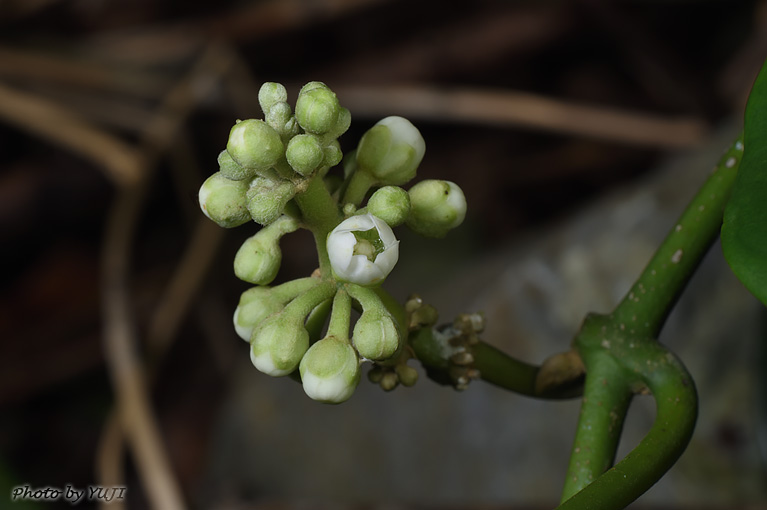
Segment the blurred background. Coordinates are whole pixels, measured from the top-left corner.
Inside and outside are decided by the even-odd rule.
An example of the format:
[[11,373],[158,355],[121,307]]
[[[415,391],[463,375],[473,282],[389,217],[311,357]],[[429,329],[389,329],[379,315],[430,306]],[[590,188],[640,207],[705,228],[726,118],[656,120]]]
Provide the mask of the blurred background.
[[[400,300],[417,291],[449,321],[458,312],[484,310],[489,321],[485,339],[533,363],[566,348],[586,311],[608,311],[620,298],[738,129],[749,88],[767,53],[767,2],[754,0],[475,2],[452,3],[436,0],[186,0],[0,0],[0,447],[0,508],[66,508],[66,503],[9,503],[11,487],[127,486],[126,508],[173,508],[179,498],[190,508],[548,508],[557,503],[578,411],[578,401],[550,403],[524,399],[476,381],[462,394],[422,378],[415,387],[386,393],[363,380],[354,398],[339,407],[314,403],[289,379],[271,379],[254,370],[230,317],[246,285],[231,274],[233,254],[257,225],[224,231],[202,216],[195,197],[202,181],[213,172],[235,118],[261,118],[256,92],[263,81],[283,82],[294,100],[302,83],[324,80],[353,115],[352,128],[340,140],[346,151],[381,117],[399,114],[413,120],[425,137],[428,149],[418,177],[450,179],[462,186],[470,206],[466,223],[443,240],[422,240],[403,229],[401,262],[387,284]],[[767,508],[764,403],[762,310],[729,274],[715,247],[669,324],[667,343],[681,354],[697,381],[702,401],[698,431],[687,453],[667,478],[636,503],[638,508]],[[304,232],[285,237],[280,281],[310,274],[316,261],[311,237]],[[628,419],[624,454],[652,423],[652,400],[640,398]],[[119,394],[125,411],[121,421],[115,409]]]

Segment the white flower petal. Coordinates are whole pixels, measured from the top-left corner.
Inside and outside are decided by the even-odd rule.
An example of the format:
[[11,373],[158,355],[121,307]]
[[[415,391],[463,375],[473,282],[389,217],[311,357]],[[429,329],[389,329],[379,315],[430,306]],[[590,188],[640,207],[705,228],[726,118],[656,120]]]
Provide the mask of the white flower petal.
[[[337,226],[329,235],[327,241],[327,251],[333,271],[339,279],[362,285],[368,285],[380,282],[391,272],[398,259],[398,242],[391,228],[382,220],[370,214],[349,217]],[[353,232],[363,232],[375,228],[383,244],[383,251],[376,256],[375,261],[371,261],[363,254],[354,255],[354,249],[358,241]]]

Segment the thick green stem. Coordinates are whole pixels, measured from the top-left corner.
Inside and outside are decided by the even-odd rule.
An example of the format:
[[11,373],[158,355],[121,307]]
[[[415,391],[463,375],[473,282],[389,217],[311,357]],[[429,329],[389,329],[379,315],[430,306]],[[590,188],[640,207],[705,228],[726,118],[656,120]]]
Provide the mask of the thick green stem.
[[472,347],[472,353],[474,357],[474,367],[479,370],[481,379],[495,385],[527,396],[538,397],[536,390],[536,380],[540,367],[529,364],[511,357],[487,343],[481,342]]
[[621,368],[608,352],[598,351],[584,358],[584,362],[588,368],[584,389],[584,396],[562,497],[562,501],[567,500],[595,480],[613,464],[626,413],[633,394],[630,386],[623,376]]
[[685,449],[692,435],[697,415],[697,396],[692,378],[675,356],[658,344],[647,344],[637,349],[635,358],[622,363],[625,372],[636,374],[652,393],[656,402],[657,416],[652,428],[638,446],[616,465],[597,478],[594,482],[561,504],[560,510],[586,509],[597,510],[608,510],[624,508],[654,485],[676,461]]
[[[743,152],[742,134],[723,156],[713,172],[686,208],[628,294],[610,315],[588,317],[574,343],[583,358],[587,374],[580,421],[563,495],[563,508],[621,508],[638,497],[660,478],[682,453],[692,433],[697,411],[697,398],[692,380],[678,360],[657,343],[657,336],[677,299],[720,230],[723,214]],[[627,409],[629,389],[638,391],[643,385],[653,393],[658,410],[656,422],[646,437],[635,450],[615,467],[596,477],[605,467],[604,462],[615,453],[610,435],[589,433],[595,421],[604,420],[604,410],[595,405],[595,399],[603,399],[608,392],[621,423]],[[592,470],[584,470],[585,460],[589,460]],[[600,386],[599,379],[603,379],[605,387]]]
[[710,246],[717,237],[721,227],[724,208],[728,200],[734,179],[743,153],[742,134],[720,160],[714,171],[692,200],[629,292],[613,313],[614,324],[621,324],[639,338],[656,338],[667,316],[681,292]]
[[314,237],[318,255],[320,270],[323,277],[330,276],[330,265],[326,247],[326,242],[329,232],[339,224],[342,218],[340,211],[321,178],[315,177],[309,181],[306,190],[296,195],[295,200],[301,211],[304,224],[312,231]]

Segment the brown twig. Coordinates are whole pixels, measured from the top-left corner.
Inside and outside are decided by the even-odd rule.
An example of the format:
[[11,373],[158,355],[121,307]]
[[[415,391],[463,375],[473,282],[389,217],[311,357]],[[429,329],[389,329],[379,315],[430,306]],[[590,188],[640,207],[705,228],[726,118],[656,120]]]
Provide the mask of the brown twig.
[[141,98],[156,98],[172,83],[170,77],[155,71],[147,71],[148,66],[127,71],[117,66],[92,63],[82,59],[69,57],[63,54],[45,53],[6,47],[0,47],[0,76],[30,83],[44,83],[73,86],[81,89],[110,91]]
[[81,118],[77,113],[57,104],[33,95],[10,88],[0,84],[0,117],[20,128],[73,151],[99,165],[118,186],[129,186],[137,181],[141,166],[139,154],[135,149],[116,138],[103,132]]
[[[103,254],[102,277],[105,324],[105,348],[108,364],[117,396],[121,428],[129,441],[137,462],[141,478],[153,507],[172,510],[185,508],[181,492],[173,475],[149,401],[145,374],[136,351],[137,338],[129,311],[128,285],[129,259],[137,218],[140,212],[149,171],[171,143],[175,134],[199,101],[206,96],[217,82],[217,77],[228,68],[229,62],[214,44],[207,48],[194,67],[166,96],[154,120],[147,128],[142,139],[143,152],[147,163],[141,179],[135,184],[124,188],[118,197],[107,224]],[[114,480],[121,472],[113,467],[119,462],[121,450],[114,438],[117,434],[108,422],[101,445],[104,449],[99,454],[100,475]]]
[[[130,312],[130,304],[128,296],[128,267],[134,231],[145,193],[145,187],[143,183],[122,189],[109,217],[104,245],[102,268],[102,289],[104,316],[105,353],[112,381],[116,391],[121,426],[130,443],[138,464],[140,476],[146,488],[148,497],[154,507],[171,510],[181,510],[185,507],[181,493],[164,450],[162,438],[152,414],[142,366],[136,351],[136,334]],[[115,446],[105,439],[101,445]],[[109,430],[107,436],[111,437],[114,432]]]
[[442,90],[424,86],[335,86],[336,91],[343,105],[359,115],[375,116],[395,114],[428,120],[520,126],[637,145],[665,148],[677,148],[693,146],[700,143],[706,135],[706,124],[697,119],[688,117],[669,118],[605,107],[581,105],[522,92],[467,89]]

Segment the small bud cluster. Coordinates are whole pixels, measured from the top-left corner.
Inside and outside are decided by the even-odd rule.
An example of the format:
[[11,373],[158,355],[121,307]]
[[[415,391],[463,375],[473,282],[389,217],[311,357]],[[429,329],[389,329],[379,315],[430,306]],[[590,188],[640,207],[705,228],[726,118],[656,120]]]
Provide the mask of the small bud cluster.
[[307,180],[318,174],[323,175],[342,160],[342,153],[337,138],[349,128],[351,117],[347,109],[341,107],[335,94],[322,82],[310,82],[301,89],[296,104],[295,115],[287,101],[287,90],[280,83],[265,83],[260,89],[258,99],[265,118],[240,120],[231,129],[226,147],[218,156],[219,171],[205,181],[199,193],[201,208],[209,218],[225,228],[235,227],[251,220],[263,225],[269,225],[283,214],[288,203],[307,188]]
[[[299,375],[306,395],[325,403],[340,403],[351,397],[360,379],[361,363],[373,362],[370,378],[386,390],[414,384],[419,374],[406,363],[414,354],[408,343],[409,329],[404,311],[379,287],[398,262],[399,242],[391,228],[404,225],[425,236],[441,237],[462,223],[467,208],[462,190],[452,182],[426,179],[407,190],[400,187],[413,179],[425,153],[425,143],[418,129],[401,116],[382,119],[363,135],[356,149],[344,156],[337,138],[350,127],[350,112],[341,106],[335,93],[322,82],[309,82],[300,91],[293,111],[283,84],[265,82],[257,96],[265,118],[240,120],[232,127],[225,149],[218,156],[219,171],[210,176],[200,187],[199,200],[204,214],[223,227],[232,228],[253,220],[263,227],[241,245],[234,258],[235,276],[256,286],[243,292],[233,318],[235,333],[249,343],[251,361],[258,370],[272,376]],[[273,286],[282,261],[280,238],[301,228],[311,229],[318,244],[319,269],[309,276]],[[361,312],[356,322],[352,320],[352,308]],[[330,170],[343,161],[341,173]]]

